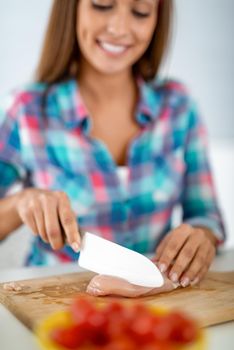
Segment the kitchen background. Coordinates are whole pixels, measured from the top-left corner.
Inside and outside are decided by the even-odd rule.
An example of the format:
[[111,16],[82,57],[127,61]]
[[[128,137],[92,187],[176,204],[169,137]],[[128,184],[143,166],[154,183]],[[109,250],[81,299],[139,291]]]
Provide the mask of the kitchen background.
[[[168,58],[162,69],[162,74],[179,79],[188,86],[199,106],[208,129],[210,144],[210,155],[217,191],[227,228],[228,239],[224,249],[234,248],[234,230],[232,222],[234,214],[234,102],[234,42],[233,38],[234,28],[233,20],[234,6],[234,0],[175,0],[176,9],[172,43]],[[52,0],[0,0],[0,96],[15,88],[33,79],[33,74],[39,55],[43,36]],[[28,248],[31,235],[24,227],[0,244],[0,268],[16,267],[21,264]]]

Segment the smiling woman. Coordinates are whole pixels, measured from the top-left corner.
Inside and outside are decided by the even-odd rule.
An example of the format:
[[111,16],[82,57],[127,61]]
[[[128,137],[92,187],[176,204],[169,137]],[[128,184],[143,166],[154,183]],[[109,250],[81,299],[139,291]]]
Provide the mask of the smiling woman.
[[109,1],[107,6],[107,2],[99,1],[94,1],[91,5],[87,2],[80,2],[78,7],[77,30],[77,35],[81,50],[87,62],[94,68],[106,74],[114,74],[119,73],[131,66],[141,58],[152,39],[157,21],[157,10],[158,5],[156,1],[144,0],[145,1],[123,2]]
[[[26,264],[46,264],[76,260],[80,244],[80,230],[89,231],[143,254],[155,254],[161,269],[175,283],[179,283],[183,286],[197,282],[204,276],[214,257],[216,246],[224,241],[224,229],[217,202],[206,150],[206,131],[195,104],[183,84],[159,76],[159,68],[167,48],[171,30],[172,0],[55,0],[53,5],[42,53],[34,83],[14,93],[0,110],[0,172],[5,175],[0,178],[0,234],[2,239],[18,227],[25,223],[35,236]],[[183,213],[181,225],[172,229],[172,214],[175,206],[181,206]],[[21,182],[24,188],[18,194],[8,195],[8,191],[14,182]],[[119,174],[119,166],[124,166],[124,184]]]
[[[128,51],[127,48],[132,47],[132,51],[128,53],[129,57],[123,59],[130,60],[129,64],[133,64],[133,70],[140,74],[146,79],[151,79],[155,76],[167,48],[171,27],[172,1],[168,0],[163,1],[157,0],[138,0],[122,2],[111,0],[106,1],[102,0],[84,1],[72,0],[66,3],[66,0],[55,3],[53,7],[45,41],[44,48],[38,68],[37,75],[39,81],[52,82],[61,79],[65,76],[73,75],[78,73],[81,58],[82,58],[81,52],[94,60],[94,52],[100,55],[95,44],[97,44],[107,52],[113,55],[113,51],[121,53]],[[124,35],[124,31],[130,29],[131,23],[133,27],[130,37]],[[109,45],[115,41],[115,47],[110,49],[104,49]],[[116,44],[122,44],[123,48],[116,48]],[[99,34],[101,36],[95,38],[90,36]],[[105,27],[108,22],[110,22],[108,26],[106,32]],[[102,37],[100,32],[104,27]],[[108,40],[102,40],[103,35]],[[59,26],[55,25],[59,22]]]

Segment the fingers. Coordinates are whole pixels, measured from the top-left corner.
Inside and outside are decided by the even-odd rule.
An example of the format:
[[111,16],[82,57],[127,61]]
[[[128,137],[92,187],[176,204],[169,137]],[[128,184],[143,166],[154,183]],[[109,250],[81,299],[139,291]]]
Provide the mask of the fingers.
[[59,198],[58,209],[59,217],[61,224],[68,242],[70,244],[74,251],[78,252],[80,248],[81,240],[79,233],[79,230],[75,214],[72,210],[68,197],[63,192],[62,196],[60,193]]
[[44,216],[42,209],[38,206],[33,216],[34,217],[34,221],[36,225],[37,229],[37,234],[40,235],[40,236],[45,243],[49,243],[49,240],[46,231]]
[[197,275],[194,279],[194,280],[191,281],[190,285],[193,286],[199,283],[205,276],[208,270],[207,266],[204,266],[204,268],[203,266]]
[[35,236],[37,236],[39,234],[36,223],[34,217],[32,213],[28,213],[24,216],[24,222],[32,231]]
[[51,196],[49,197],[43,198],[43,206],[45,222],[45,227],[49,242],[52,247],[52,248],[56,250],[61,248],[63,246],[63,242],[62,233],[59,222],[58,213],[58,205],[56,199]]
[[17,208],[19,215],[24,223],[31,228],[32,232],[36,235],[40,235],[43,241],[50,243],[53,249],[58,249],[62,248],[64,241],[63,232],[67,241],[70,244],[74,251],[78,252],[80,245],[80,239],[77,221],[75,214],[71,208],[69,198],[64,192],[58,191],[50,191],[34,189],[27,189],[19,202]]
[[202,278],[208,270],[213,259],[215,255],[215,248],[208,240],[207,243],[202,246],[200,246],[192,262],[181,278],[181,285],[184,287],[188,286],[190,283],[195,284]]
[[190,239],[188,239],[179,253],[174,264],[171,269],[169,274],[169,278],[174,282],[177,282],[184,271],[189,265],[195,256],[200,244],[200,242],[194,234]]
[[215,255],[215,247],[207,236],[205,230],[199,228],[195,228],[187,224],[183,224],[170,233],[167,238],[162,241],[157,250],[157,255],[159,258],[157,265],[163,273],[168,269],[169,271],[168,275],[172,282],[179,282],[184,288],[190,284],[196,284],[206,273]]
[[182,224],[168,235],[168,238],[166,243],[162,248],[162,252],[159,258],[158,264],[159,268],[162,273],[166,271],[172,263],[175,258],[178,254],[188,238],[191,232],[192,228],[191,226],[186,224]]
[[21,218],[23,223],[27,225],[32,231],[32,233],[36,236],[39,234],[35,219],[33,213],[33,209],[32,211],[33,204],[29,202],[28,207],[24,206],[20,207],[19,211],[19,215]]
[[167,243],[170,238],[170,233],[168,233],[161,241],[156,250],[156,253],[153,259],[155,260],[153,261],[157,261],[159,260],[164,249]]

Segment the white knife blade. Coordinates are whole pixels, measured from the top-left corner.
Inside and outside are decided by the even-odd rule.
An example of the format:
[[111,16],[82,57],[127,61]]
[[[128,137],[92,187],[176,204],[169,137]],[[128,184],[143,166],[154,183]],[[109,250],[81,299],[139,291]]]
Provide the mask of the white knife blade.
[[93,234],[88,232],[86,232],[83,237],[81,245],[80,255],[77,263],[83,268],[98,273],[122,278],[133,284],[143,286],[155,288],[163,286],[164,280],[160,271],[153,262],[143,255]]

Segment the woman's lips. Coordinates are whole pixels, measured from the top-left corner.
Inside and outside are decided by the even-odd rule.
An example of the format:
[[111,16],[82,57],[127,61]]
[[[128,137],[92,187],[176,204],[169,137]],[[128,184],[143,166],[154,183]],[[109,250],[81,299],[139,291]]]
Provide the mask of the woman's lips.
[[114,57],[118,57],[126,53],[126,52],[130,47],[130,45],[127,45],[113,44],[106,41],[96,40],[98,41],[96,41],[99,47],[103,51],[110,56]]

